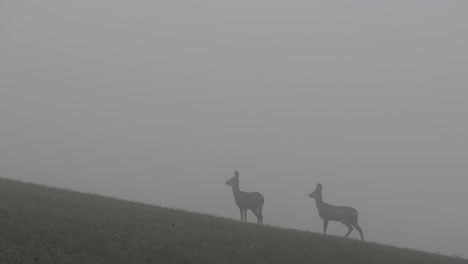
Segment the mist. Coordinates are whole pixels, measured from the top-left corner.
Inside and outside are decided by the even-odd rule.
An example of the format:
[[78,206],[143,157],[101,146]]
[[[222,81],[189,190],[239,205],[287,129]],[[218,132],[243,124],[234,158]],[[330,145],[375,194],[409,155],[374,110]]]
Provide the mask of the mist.
[[[10,178],[159,205],[207,213],[241,220],[231,190],[225,183],[238,169],[241,191],[260,191],[265,197],[264,224],[317,232],[323,231],[314,200],[307,197],[319,181],[323,185],[324,201],[335,205],[347,205],[358,209],[360,224],[368,241],[441,253],[468,256],[467,160],[468,156],[467,90],[468,48],[468,3],[463,1],[368,1],[331,3],[324,1],[240,1],[230,2],[208,1],[69,1],[47,0],[41,1],[5,0],[0,5],[0,177]],[[328,233],[341,236],[346,233],[346,226],[330,222]],[[248,218],[252,223],[255,217],[249,212]]]

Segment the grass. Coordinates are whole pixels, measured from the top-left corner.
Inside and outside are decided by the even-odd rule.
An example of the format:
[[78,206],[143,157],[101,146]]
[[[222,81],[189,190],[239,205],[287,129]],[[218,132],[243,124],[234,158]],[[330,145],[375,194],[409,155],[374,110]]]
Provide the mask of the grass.
[[369,243],[359,245],[356,241],[330,236],[324,237],[315,233],[250,224],[243,224],[238,221],[202,214],[154,206],[95,195],[80,193],[0,178],[0,263],[10,264],[19,263],[87,263],[137,264],[152,263],[256,263],[319,263],[323,264],[412,263],[418,264],[467,263],[464,259]]

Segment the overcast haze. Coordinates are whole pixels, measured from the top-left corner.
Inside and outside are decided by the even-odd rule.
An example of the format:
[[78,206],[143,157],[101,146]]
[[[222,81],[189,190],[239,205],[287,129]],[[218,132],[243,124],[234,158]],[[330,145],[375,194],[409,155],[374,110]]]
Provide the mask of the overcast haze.
[[[468,172],[467,72],[468,68],[468,1],[287,1],[80,1],[47,0],[39,1],[5,0],[0,3],[0,176],[223,216],[240,220],[230,187],[223,184],[239,169],[241,191],[260,191],[265,197],[264,224],[321,232],[322,226],[314,201],[307,196],[319,181],[322,185],[325,203],[354,206],[360,213],[360,224],[368,241],[468,257]],[[333,221],[329,226],[329,233],[342,236],[348,229]],[[256,217],[249,211],[249,220],[253,222]]]

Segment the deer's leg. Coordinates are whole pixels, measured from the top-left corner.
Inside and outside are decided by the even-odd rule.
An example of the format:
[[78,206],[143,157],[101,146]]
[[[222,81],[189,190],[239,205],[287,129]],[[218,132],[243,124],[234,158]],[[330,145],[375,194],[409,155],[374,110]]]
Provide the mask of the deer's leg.
[[353,224],[352,222],[352,224],[360,234],[361,240],[362,241],[364,241],[362,229],[361,228],[358,224],[357,219],[356,220]]
[[260,224],[261,219],[258,209],[252,209],[252,211],[257,218],[257,224]]
[[247,209],[244,209],[244,221],[247,222]]
[[326,233],[327,228],[329,220],[323,219],[323,235],[327,234]]
[[346,225],[348,228],[349,229],[347,233],[344,237],[347,238],[349,235],[353,230],[353,228],[351,224],[346,224]]
[[258,211],[260,218],[260,223],[263,224],[263,218],[262,209],[258,209]]
[[240,208],[241,222],[243,222],[244,216],[244,212],[242,208]]

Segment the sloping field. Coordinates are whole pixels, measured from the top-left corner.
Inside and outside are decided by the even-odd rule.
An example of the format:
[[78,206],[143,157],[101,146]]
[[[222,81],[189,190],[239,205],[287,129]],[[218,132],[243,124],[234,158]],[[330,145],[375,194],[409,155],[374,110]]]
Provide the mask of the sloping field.
[[0,179],[0,263],[110,263],[114,264],[123,263],[129,264],[150,263],[282,263],[321,263],[325,264],[406,263],[436,264],[449,263],[468,263],[467,260],[405,249],[368,243],[359,246],[356,241],[329,236],[325,237],[314,233],[250,224],[243,224],[237,221],[201,214],[147,205],[94,195],[80,193],[4,179]]

